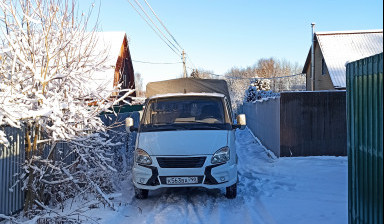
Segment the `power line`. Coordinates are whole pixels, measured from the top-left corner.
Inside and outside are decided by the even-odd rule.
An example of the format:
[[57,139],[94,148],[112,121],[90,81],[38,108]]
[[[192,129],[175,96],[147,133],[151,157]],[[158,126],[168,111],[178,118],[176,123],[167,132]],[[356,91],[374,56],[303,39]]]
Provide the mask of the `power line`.
[[246,77],[239,77],[229,76],[213,74],[210,75],[216,76],[223,77],[223,76],[227,78],[236,79],[240,79],[244,80],[249,79],[247,80],[261,79],[265,79],[270,80],[277,79],[288,78],[297,76],[304,75],[303,73],[298,73],[300,74],[286,75],[288,76],[272,77],[265,78],[263,77],[250,77],[252,78]]
[[[266,78],[260,77],[238,77],[232,76],[222,75],[211,73],[206,73],[213,76],[226,78],[231,79],[248,80],[261,79],[265,79],[270,80],[277,79],[288,78],[302,75],[306,75],[303,73],[295,74],[291,75],[275,77],[270,77]],[[189,67],[188,68],[193,70],[193,68]]]
[[152,64],[180,64],[183,62],[153,62],[145,61],[137,60],[133,60],[131,61],[139,63]]
[[197,70],[197,68],[192,61],[189,56],[189,54],[187,54],[187,60],[189,60],[189,61],[196,70]]
[[[183,55],[183,62],[171,63],[162,63],[137,61],[135,61],[140,63],[157,64],[173,64],[184,63],[185,67],[185,55],[183,48],[184,49],[170,32],[155,12],[147,0],[144,0],[144,1],[151,11],[154,16],[155,16],[157,20],[172,39],[180,49],[177,48],[165,35],[153,21],[149,15],[146,12],[142,6],[138,1],[139,0],[134,0],[136,3],[144,13],[146,16],[156,28],[169,43],[178,51],[183,50],[182,57]],[[248,80],[257,79],[265,79],[269,80],[286,78],[293,77],[301,75],[303,75],[302,73],[285,76],[275,77],[264,78],[260,77],[247,78],[243,77],[239,77],[220,75],[219,75],[211,73],[209,74],[215,76],[219,77],[223,77],[234,79],[250,79]],[[186,58],[192,65],[194,68],[187,67],[188,69],[197,70],[196,66],[194,64],[188,55]],[[159,35],[142,15],[135,9],[147,23],[158,35],[160,37]],[[128,2],[133,6],[131,7],[135,7],[130,3],[132,2]],[[184,68],[184,72],[185,72],[185,68]],[[166,44],[170,47],[167,43]]]
[[127,0],[128,2],[132,7],[139,15],[147,24],[156,34],[173,52],[179,56],[180,56],[180,53],[176,52],[176,50],[169,45],[160,35],[153,27],[148,21],[131,2],[130,0]]
[[138,5],[142,11],[150,21],[156,28],[167,41],[180,53],[180,49],[177,48],[165,35],[153,21],[146,11],[144,9],[140,3],[136,0],[134,0],[137,6]]
[[289,75],[285,76],[275,77],[267,77],[269,78],[257,77],[253,79],[268,79],[272,80],[273,79],[277,79],[288,78],[297,76],[304,75],[304,73],[299,73],[297,74]]
[[[171,33],[162,21],[148,2],[149,1],[145,0],[144,1],[154,16],[174,42],[173,42],[169,39],[167,37],[152,19],[143,7],[138,0],[134,0],[137,6],[141,9],[142,13],[135,7],[131,1],[132,0],[127,0],[129,3],[140,16],[162,40],[166,43],[169,48],[177,54],[182,56],[184,71],[184,76],[186,76],[185,56],[186,56],[184,49],[179,43],[176,39]],[[189,57],[187,57],[187,61],[188,59],[195,69],[196,67],[193,63]],[[148,63],[151,64],[157,64],[155,63]],[[176,44],[178,47],[174,46]],[[161,64],[165,64],[163,63],[158,63]],[[157,31],[155,29],[156,27]]]
[[183,49],[181,46],[174,37],[169,31],[161,20],[154,11],[150,5],[147,1],[148,0],[144,0],[147,5],[155,16],[162,26],[171,37],[180,48]]

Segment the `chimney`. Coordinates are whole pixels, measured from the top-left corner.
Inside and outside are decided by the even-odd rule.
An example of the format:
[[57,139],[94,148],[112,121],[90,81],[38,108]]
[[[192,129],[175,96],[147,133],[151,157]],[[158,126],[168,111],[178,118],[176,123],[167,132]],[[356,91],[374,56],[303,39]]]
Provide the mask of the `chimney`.
[[313,23],[311,24],[312,30],[312,38],[311,55],[311,87],[311,91],[314,91],[315,89],[315,78],[314,74],[315,70],[315,38],[315,23]]

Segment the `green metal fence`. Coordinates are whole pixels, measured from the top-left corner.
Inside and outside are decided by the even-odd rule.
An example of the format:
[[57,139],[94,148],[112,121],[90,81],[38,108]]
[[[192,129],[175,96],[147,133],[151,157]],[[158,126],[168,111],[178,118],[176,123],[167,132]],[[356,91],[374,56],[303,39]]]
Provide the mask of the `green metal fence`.
[[347,138],[348,160],[348,201],[349,223],[383,223],[383,53],[376,55],[347,64],[347,126],[348,134]]

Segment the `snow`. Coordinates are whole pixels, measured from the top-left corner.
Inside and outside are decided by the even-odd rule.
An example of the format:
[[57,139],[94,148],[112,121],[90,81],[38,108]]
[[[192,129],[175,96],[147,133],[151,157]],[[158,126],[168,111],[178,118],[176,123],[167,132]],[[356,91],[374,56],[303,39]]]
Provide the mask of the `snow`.
[[119,31],[115,32],[95,32],[94,34],[98,41],[96,45],[94,46],[93,50],[96,55],[98,54],[103,55],[103,54],[107,48],[107,58],[105,64],[107,66],[116,66],[117,61],[120,54],[120,50],[121,50],[126,33],[123,31]]
[[130,177],[121,179],[118,183],[121,189],[121,196],[117,195],[109,196],[114,206],[114,211],[110,208],[100,205],[96,200],[85,203],[80,201],[66,206],[61,215],[74,214],[77,220],[76,204],[84,210],[79,217],[86,223],[170,223],[174,224],[181,223],[274,223],[347,223],[347,157],[308,157],[276,158],[269,156],[267,151],[253,136],[248,129],[236,131],[239,160],[239,174],[238,195],[236,199],[227,199],[224,195],[224,189],[218,190],[211,190],[191,188],[175,189],[162,189],[150,192],[148,199],[140,200],[134,198],[134,192]]
[[270,80],[264,79],[255,79],[250,85],[246,91],[245,96],[245,102],[254,102],[252,103],[266,101],[270,98],[273,98],[280,97],[280,93],[276,93],[270,90]]
[[225,96],[224,94],[218,93],[204,93],[206,92],[200,93],[196,93],[190,92],[192,93],[173,93],[161,94],[155,95],[149,98],[149,99],[162,98],[172,97],[189,96],[204,96],[217,97],[224,98]]
[[107,55],[104,64],[104,69],[93,71],[91,75],[88,80],[89,86],[93,91],[98,92],[104,98],[108,98],[112,91],[116,91],[114,84],[115,70],[119,55],[123,44],[124,38],[126,38],[125,32],[95,32],[94,35],[98,42],[94,46],[93,51],[93,55]]

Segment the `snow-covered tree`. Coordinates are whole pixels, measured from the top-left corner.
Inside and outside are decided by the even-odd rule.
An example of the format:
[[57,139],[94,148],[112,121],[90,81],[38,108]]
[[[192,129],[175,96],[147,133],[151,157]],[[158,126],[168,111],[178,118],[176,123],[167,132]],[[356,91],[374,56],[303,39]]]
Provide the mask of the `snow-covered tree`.
[[[111,99],[105,89],[96,88],[92,84],[92,74],[108,69],[105,65],[107,49],[94,51],[98,41],[94,33],[97,29],[96,25],[89,28],[89,19],[92,12],[93,6],[85,13],[79,12],[77,4],[74,0],[0,0],[0,126],[9,125],[18,128],[24,126],[26,130],[26,150],[27,160],[24,166],[27,175],[23,176],[24,182],[24,187],[27,191],[26,209],[36,205],[41,206],[54,196],[49,194],[63,190],[62,195],[69,189],[80,189],[86,183],[102,196],[105,189],[100,186],[100,178],[85,170],[90,168],[96,172],[114,170],[111,166],[111,156],[107,149],[110,146],[103,135],[105,128],[98,115],[123,99]],[[76,160],[70,164],[54,159],[56,144],[62,141],[70,141],[71,153],[76,154]],[[6,134],[0,128],[0,144],[8,145]],[[133,91],[125,91],[124,98]],[[118,85],[112,92],[120,91]],[[101,196],[107,204],[107,198]]]

